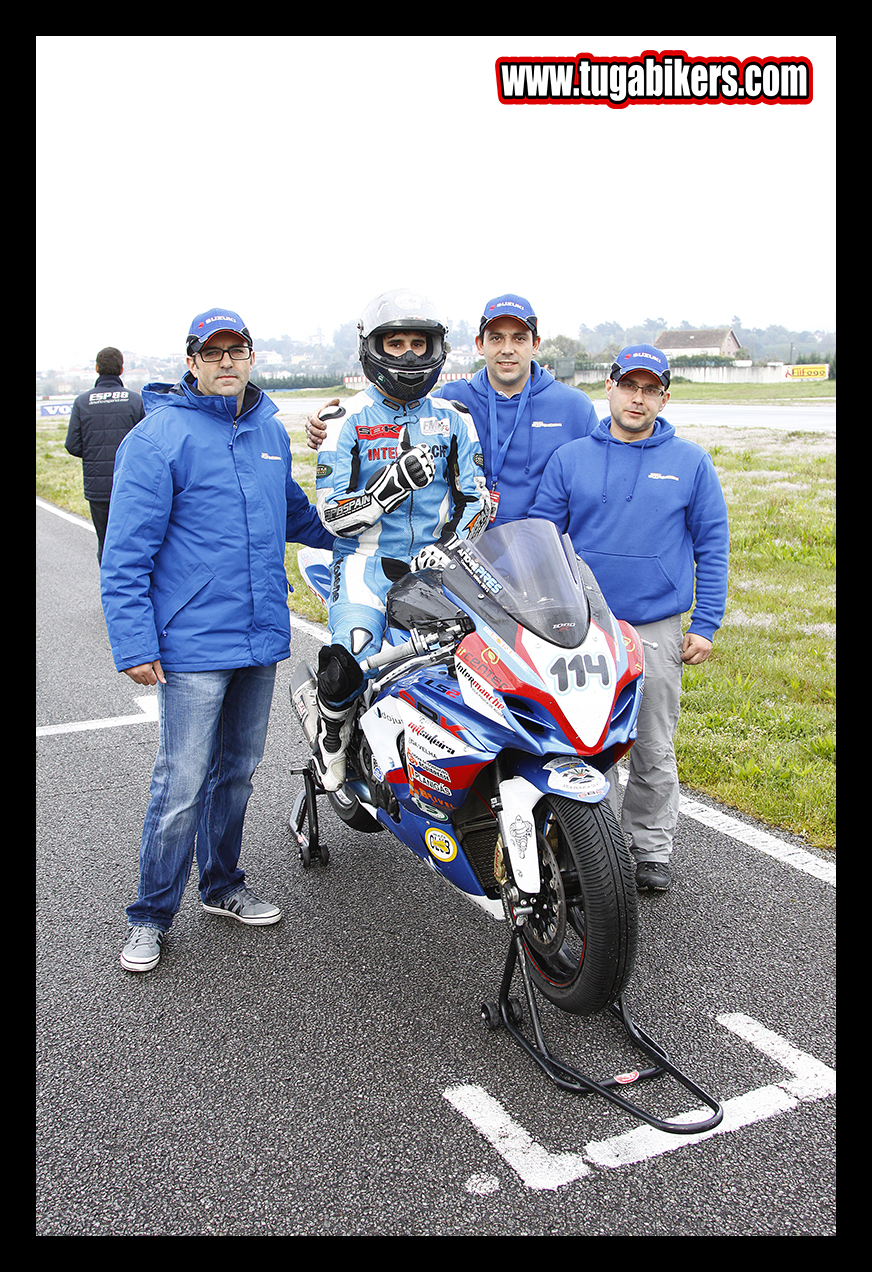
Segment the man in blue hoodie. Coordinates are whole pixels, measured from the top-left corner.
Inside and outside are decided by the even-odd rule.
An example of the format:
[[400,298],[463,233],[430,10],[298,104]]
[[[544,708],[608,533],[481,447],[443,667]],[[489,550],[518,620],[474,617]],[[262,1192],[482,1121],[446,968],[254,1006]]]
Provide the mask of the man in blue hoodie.
[[[672,882],[670,859],[678,817],[679,788],[673,739],[679,716],[682,665],[697,665],[708,658],[726,606],[729,542],[726,502],[710,456],[699,445],[677,437],[674,428],[659,413],[669,399],[670,370],[664,354],[649,344],[626,347],[614,363],[606,384],[610,414],[590,437],[566,445],[549,460],[531,515],[553,521],[561,533],[568,533],[576,551],[592,569],[614,614],[634,625],[645,646],[645,688],[620,822],[637,864],[636,879],[639,889],[667,890]],[[682,637],[681,615],[693,607],[689,631]],[[617,814],[616,773],[612,770],[610,799]]]
[[263,754],[277,662],[290,656],[288,585],[284,565],[286,540],[331,549],[334,541],[293,476],[289,440],[274,405],[250,380],[254,356],[250,333],[236,312],[215,308],[194,318],[187,338],[187,373],[178,385],[147,385],[142,393],[146,416],[119,445],[101,572],[102,600],[115,666],[139,685],[158,685],[159,743],[141,841],[139,895],[127,911],[129,930],[120,963],[129,972],[148,972],[158,963],[164,938],[180,905],[196,849],[203,909],[251,925],[270,925],[282,919],[280,909],[254,895],[238,863],[252,776]]
[[[507,293],[486,302],[481,318],[475,345],[487,364],[470,379],[455,380],[435,391],[433,397],[461,403],[470,412],[481,444],[483,465],[492,504],[491,524],[527,518],[547,462],[559,446],[592,433],[598,425],[596,410],[586,393],[559,382],[534,359],[540,343],[537,317],[528,299]],[[313,414],[306,425],[309,447],[316,449],[326,435],[326,425]]]
[[528,299],[508,293],[486,302],[475,345],[487,364],[470,380],[459,380],[443,387],[443,396],[462,402],[471,413],[482,445],[485,471],[492,504],[491,524],[527,518],[548,461],[560,446],[593,433],[598,423],[594,405],[585,393],[560,382],[534,359],[539,348],[538,319]]

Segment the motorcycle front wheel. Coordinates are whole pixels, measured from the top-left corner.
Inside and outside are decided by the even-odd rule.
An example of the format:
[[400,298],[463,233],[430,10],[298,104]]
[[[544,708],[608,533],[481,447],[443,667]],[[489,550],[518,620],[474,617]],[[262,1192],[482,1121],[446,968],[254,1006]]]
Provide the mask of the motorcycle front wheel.
[[638,907],[632,858],[612,812],[607,804],[586,804],[557,795],[547,795],[536,805],[535,816],[542,883],[541,893],[523,929],[523,943],[531,978],[544,997],[563,1011],[587,1016],[601,1011],[621,995],[632,972],[638,941]]

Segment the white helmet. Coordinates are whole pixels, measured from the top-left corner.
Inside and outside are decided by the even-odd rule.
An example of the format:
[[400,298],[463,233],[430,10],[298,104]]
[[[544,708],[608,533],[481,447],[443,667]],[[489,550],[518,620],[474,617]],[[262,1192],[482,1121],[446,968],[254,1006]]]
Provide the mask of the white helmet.
[[[360,361],[366,377],[387,396],[404,402],[424,397],[436,384],[446,357],[445,339],[447,328],[430,300],[420,293],[400,288],[379,295],[367,305],[358,324]],[[427,336],[427,348],[422,356],[409,351],[398,357],[384,352],[382,337],[388,331],[420,331]]]

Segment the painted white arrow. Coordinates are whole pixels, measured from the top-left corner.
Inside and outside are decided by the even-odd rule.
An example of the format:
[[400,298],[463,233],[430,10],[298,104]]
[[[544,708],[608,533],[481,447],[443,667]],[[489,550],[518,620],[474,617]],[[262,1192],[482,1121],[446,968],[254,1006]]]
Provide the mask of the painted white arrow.
[[[645,1125],[607,1140],[589,1142],[580,1153],[553,1153],[535,1142],[494,1097],[476,1085],[459,1085],[444,1091],[444,1097],[489,1141],[529,1189],[553,1190],[588,1175],[592,1167],[619,1168],[785,1113],[801,1103],[825,1098],[836,1091],[836,1072],[749,1017],[738,1013],[718,1016],[716,1021],[786,1068],[791,1077],[726,1101],[722,1123],[709,1131],[688,1135],[674,1135]],[[678,1122],[697,1122],[711,1113],[707,1108],[691,1110],[674,1119]]]

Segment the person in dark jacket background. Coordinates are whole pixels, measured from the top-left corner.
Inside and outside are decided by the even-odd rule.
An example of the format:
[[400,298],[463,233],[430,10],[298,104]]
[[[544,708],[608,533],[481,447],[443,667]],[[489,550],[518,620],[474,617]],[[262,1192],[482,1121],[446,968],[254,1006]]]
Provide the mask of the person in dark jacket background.
[[69,454],[82,459],[84,495],[89,504],[97,539],[97,558],[101,562],[111,495],[115,457],[120,442],[146,413],[139,393],[126,389],[121,378],[123,371],[123,354],[115,347],[106,347],[97,354],[96,365],[97,379],[93,389],[79,395],[73,404],[65,445]]

